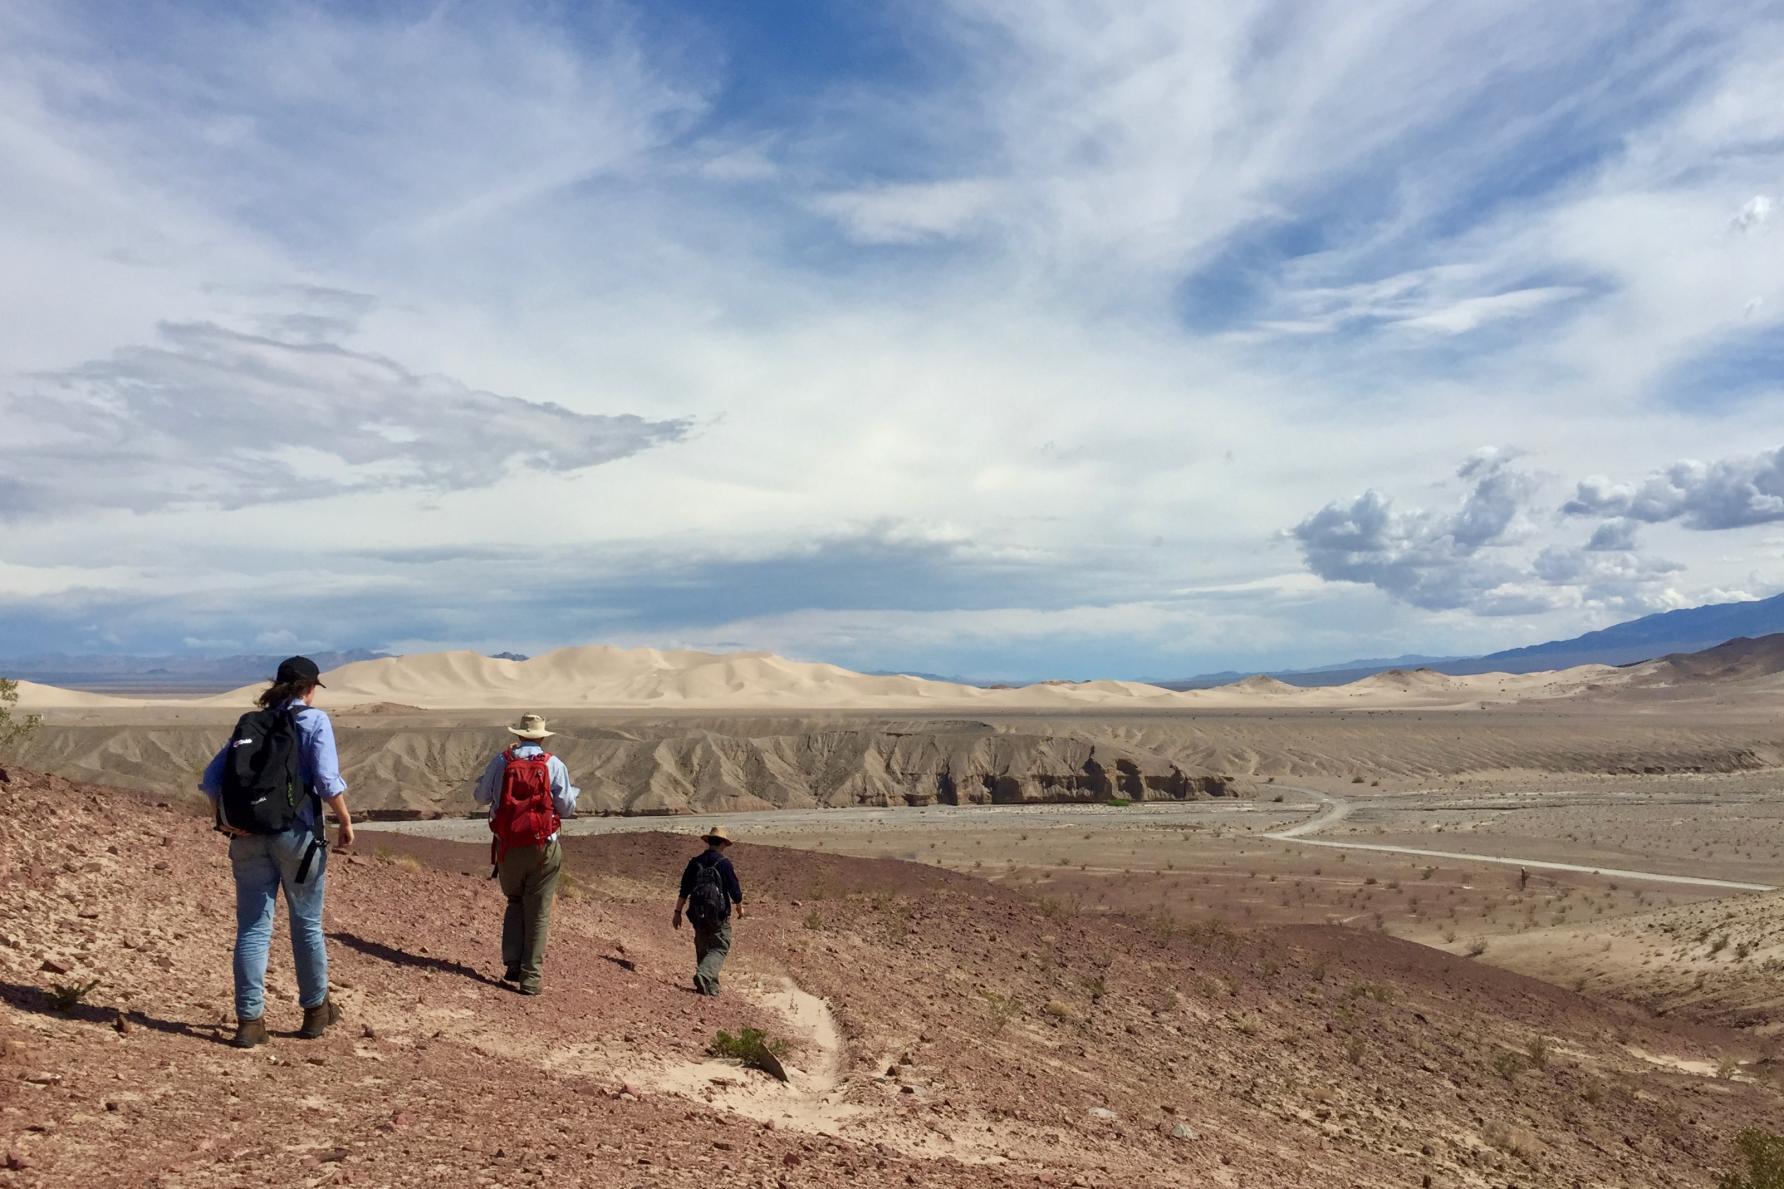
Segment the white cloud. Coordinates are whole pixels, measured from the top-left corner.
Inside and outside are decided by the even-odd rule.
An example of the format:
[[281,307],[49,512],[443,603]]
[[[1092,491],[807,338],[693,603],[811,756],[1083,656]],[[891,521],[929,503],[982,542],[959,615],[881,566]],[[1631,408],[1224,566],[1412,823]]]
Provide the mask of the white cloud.
[[[416,374],[389,359],[325,342],[283,340],[196,323],[165,325],[157,345],[122,348],[108,357],[35,378],[0,398],[0,415],[21,430],[0,442],[0,515],[64,516],[101,505],[147,512],[173,504],[255,505],[384,488],[462,489],[492,486],[516,466],[557,473],[598,465],[683,437],[689,427],[680,421],[649,422],[633,415],[594,415],[468,388],[450,377]],[[33,416],[48,407],[54,417]]]
[[897,244],[956,237],[974,228],[996,205],[1001,197],[998,187],[986,181],[969,179],[925,184],[895,184],[819,195],[813,202],[814,208],[838,221],[852,237],[866,243]]
[[1766,224],[1772,216],[1776,206],[1775,200],[1770,196],[1761,194],[1753,197],[1743,204],[1731,221],[1731,227],[1738,232],[1747,232],[1755,230]]
[[1720,530],[1784,522],[1784,447],[1757,455],[1721,459],[1711,463],[1688,459],[1651,474],[1639,484],[1619,484],[1599,475],[1580,482],[1573,498],[1563,505],[1563,513],[1572,516],[1613,516],[1646,523],[1677,521],[1694,530]]
[[1557,303],[1581,295],[1586,290],[1569,286],[1550,286],[1518,290],[1487,296],[1463,298],[1433,311],[1397,320],[1398,324],[1409,329],[1431,331],[1447,334],[1462,334],[1490,323],[1510,318],[1525,317]]
[[1457,477],[1471,484],[1458,510],[1446,516],[1421,510],[1397,511],[1390,498],[1372,489],[1348,505],[1330,504],[1292,529],[1309,571],[1326,580],[1370,584],[1405,602],[1431,611],[1464,610],[1480,616],[1529,615],[1578,605],[1637,612],[1679,604],[1678,594],[1661,586],[1684,568],[1681,564],[1636,554],[1631,521],[1607,521],[1585,547],[1546,545],[1532,555],[1515,547],[1527,542],[1535,529],[1525,514],[1540,489],[1540,480],[1518,467],[1516,452],[1492,449],[1477,452],[1458,470]]

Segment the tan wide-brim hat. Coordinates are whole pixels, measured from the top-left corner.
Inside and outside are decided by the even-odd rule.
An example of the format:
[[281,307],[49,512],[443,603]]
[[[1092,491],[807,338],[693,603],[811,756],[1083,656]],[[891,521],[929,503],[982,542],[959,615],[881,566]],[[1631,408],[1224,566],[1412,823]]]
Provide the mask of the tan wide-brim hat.
[[528,713],[522,716],[518,724],[506,728],[509,732],[523,739],[532,740],[539,740],[551,737],[554,733],[546,729],[546,722],[540,715]]
[[701,836],[703,841],[710,843],[724,845],[731,845],[734,841],[722,826],[715,826]]

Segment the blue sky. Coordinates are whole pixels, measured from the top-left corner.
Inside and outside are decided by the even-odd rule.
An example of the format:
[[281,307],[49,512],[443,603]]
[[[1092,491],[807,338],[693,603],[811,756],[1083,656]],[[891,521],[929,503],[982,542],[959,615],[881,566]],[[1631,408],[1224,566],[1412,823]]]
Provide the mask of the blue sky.
[[1404,653],[1469,653],[1570,634],[1651,611],[1784,589],[1784,214],[1784,21],[1773,4],[1116,3],[991,0],[743,4],[89,5],[24,0],[0,13],[0,655],[347,647],[540,649],[581,642],[764,649],[849,665],[1001,677],[1157,677]]

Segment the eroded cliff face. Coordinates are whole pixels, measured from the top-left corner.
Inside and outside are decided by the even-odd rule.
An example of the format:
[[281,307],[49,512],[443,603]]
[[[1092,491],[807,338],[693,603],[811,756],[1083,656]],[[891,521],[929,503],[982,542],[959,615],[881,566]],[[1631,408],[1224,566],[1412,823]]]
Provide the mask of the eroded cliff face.
[[[1198,770],[1151,751],[1064,733],[1010,731],[971,721],[845,725],[779,720],[758,722],[658,722],[611,726],[564,726],[548,746],[566,762],[583,791],[580,812],[661,814],[774,808],[1076,802],[1177,799],[1233,795],[1233,782],[1223,774]],[[470,787],[489,759],[512,740],[501,729],[358,721],[342,716],[336,735],[356,809],[457,814],[470,808]],[[32,760],[47,769],[189,795],[198,773],[228,728],[119,729],[104,737],[88,730],[50,731],[34,746]]]

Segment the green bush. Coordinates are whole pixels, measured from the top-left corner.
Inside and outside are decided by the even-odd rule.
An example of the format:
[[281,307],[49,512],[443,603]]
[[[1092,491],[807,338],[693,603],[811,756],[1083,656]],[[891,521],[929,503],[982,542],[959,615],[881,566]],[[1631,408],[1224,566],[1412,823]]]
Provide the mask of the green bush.
[[1741,1131],[1736,1140],[1736,1145],[1745,1166],[1744,1170],[1727,1173],[1718,1181],[1718,1189],[1784,1189],[1784,1136],[1754,1128]]
[[758,1029],[745,1026],[735,1035],[723,1030],[718,1031],[708,1049],[709,1056],[738,1060],[746,1067],[753,1068],[779,1076],[777,1060],[787,1052],[786,1041],[768,1036]]
[[52,1008],[59,1012],[68,1012],[83,1002],[87,996],[99,985],[100,980],[96,978],[84,983],[56,984],[46,990],[45,994]]
[[0,678],[0,759],[4,759],[27,741],[40,725],[41,717],[35,714],[17,718],[15,711],[19,699],[18,684],[15,680]]

